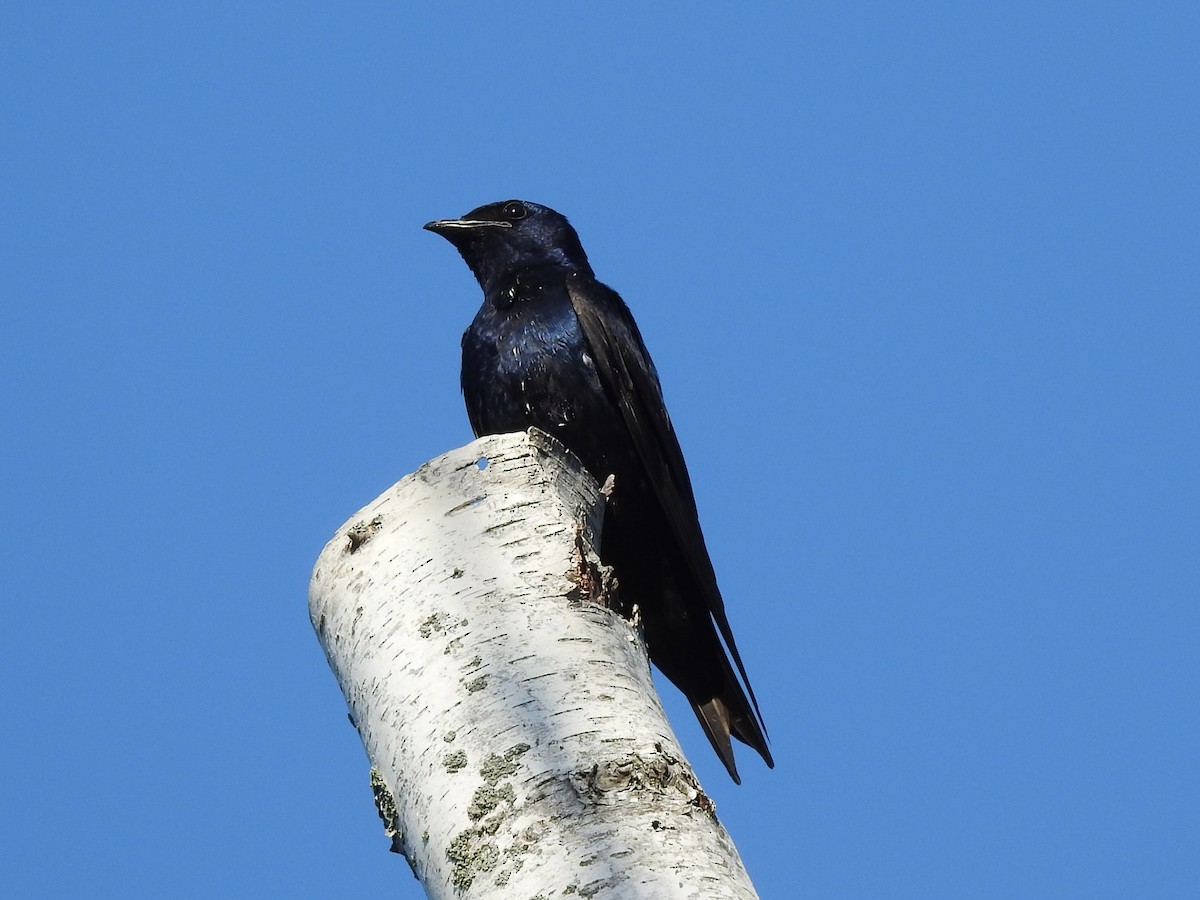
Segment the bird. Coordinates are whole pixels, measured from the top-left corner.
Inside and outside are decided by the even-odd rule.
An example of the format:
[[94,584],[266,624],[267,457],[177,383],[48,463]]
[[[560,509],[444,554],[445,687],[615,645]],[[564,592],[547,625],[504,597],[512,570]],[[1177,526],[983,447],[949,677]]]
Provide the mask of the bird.
[[527,201],[509,200],[480,206],[460,218],[430,221],[424,228],[445,238],[456,248],[482,288],[483,303],[462,338],[461,386],[472,431],[478,437],[537,428],[552,435],[577,456],[594,480],[610,488],[600,546],[600,561],[613,568],[622,605],[639,609],[651,662],[686,696],[713,748],[735,783],[741,784],[730,737],[756,749],[768,767],[774,767],[763,720],[735,641],[704,538],[688,470],[665,404],[658,374],[630,311],[619,293],[597,280],[576,231],[565,216],[548,207]]

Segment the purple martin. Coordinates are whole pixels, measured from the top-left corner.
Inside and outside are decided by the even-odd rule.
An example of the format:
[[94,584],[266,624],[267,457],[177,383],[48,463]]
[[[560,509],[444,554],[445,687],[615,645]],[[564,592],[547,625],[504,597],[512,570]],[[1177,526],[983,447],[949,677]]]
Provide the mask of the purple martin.
[[613,567],[622,602],[639,606],[651,660],[687,697],[713,747],[735,782],[739,783],[730,736],[750,745],[773,768],[762,719],[731,630],[704,540],[688,471],[665,405],[657,372],[626,304],[617,293],[596,279],[575,230],[561,213],[535,203],[513,200],[478,207],[459,219],[432,221],[423,227],[446,238],[457,249],[483,289],[484,302],[463,337],[461,382],[471,426],[477,436],[521,431],[533,425],[570,448],[600,485],[614,478],[599,550],[603,562]]

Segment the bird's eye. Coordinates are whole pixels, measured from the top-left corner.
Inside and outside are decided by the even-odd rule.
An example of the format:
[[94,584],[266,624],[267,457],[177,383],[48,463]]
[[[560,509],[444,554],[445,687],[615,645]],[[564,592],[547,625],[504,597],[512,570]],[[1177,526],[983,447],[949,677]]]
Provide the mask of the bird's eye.
[[507,219],[516,220],[524,218],[527,214],[527,209],[520,201],[511,201],[506,203],[503,209],[503,214]]

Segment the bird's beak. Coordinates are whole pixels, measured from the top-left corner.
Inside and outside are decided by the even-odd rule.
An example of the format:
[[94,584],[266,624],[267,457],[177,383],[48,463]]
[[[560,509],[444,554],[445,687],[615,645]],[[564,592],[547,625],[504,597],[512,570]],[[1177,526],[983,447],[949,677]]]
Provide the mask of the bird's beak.
[[495,221],[460,219],[453,219],[449,220],[437,220],[429,222],[422,227],[425,229],[444,236],[455,231],[478,228],[493,227],[512,228],[511,223],[504,221]]

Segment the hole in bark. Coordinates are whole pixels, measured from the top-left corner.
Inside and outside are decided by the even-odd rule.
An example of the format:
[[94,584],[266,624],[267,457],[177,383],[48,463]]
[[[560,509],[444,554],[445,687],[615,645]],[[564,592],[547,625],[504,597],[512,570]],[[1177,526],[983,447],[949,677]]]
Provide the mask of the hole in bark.
[[486,469],[489,463],[488,457],[481,457],[476,461],[476,465],[479,470],[482,471]]

